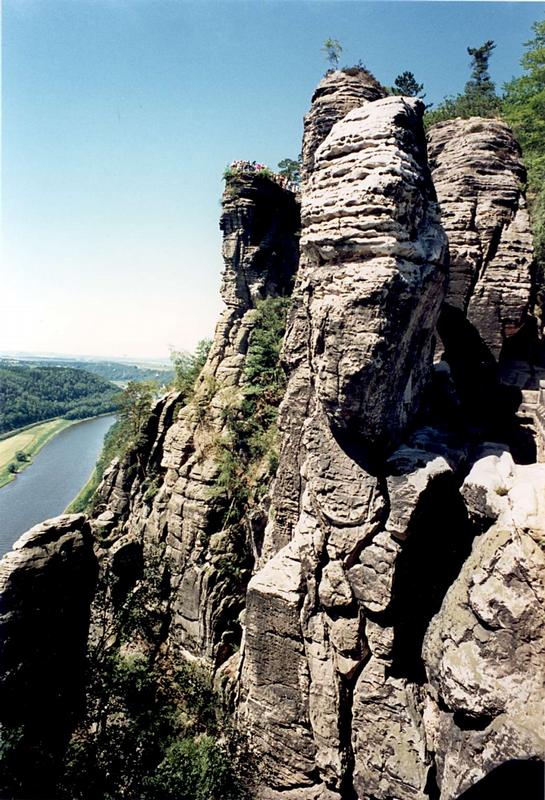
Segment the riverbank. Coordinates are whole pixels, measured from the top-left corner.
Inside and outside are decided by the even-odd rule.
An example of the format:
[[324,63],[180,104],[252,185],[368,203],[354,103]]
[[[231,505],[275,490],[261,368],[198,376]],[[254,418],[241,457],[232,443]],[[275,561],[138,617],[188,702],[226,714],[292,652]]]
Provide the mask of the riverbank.
[[[66,508],[64,513],[68,514],[86,512],[90,502],[103,477],[105,471],[115,456],[118,455],[118,443],[115,437],[113,438],[107,434],[104,440],[102,451],[90,476],[77,495]],[[114,433],[115,427],[115,422],[111,429],[111,433]]]
[[105,436],[115,421],[115,415],[107,415],[68,425],[49,440],[35,456],[32,464],[12,481],[0,489],[0,556],[11,548],[20,535],[36,524],[61,514],[71,501],[80,491],[93,471],[102,449]]
[[[109,413],[83,419],[72,419],[57,418],[40,423],[37,423],[15,431],[10,435],[0,441],[0,488],[11,482],[27,467],[32,463],[34,458],[50,440],[67,428],[82,422],[101,417],[109,416]],[[19,461],[16,456],[18,452],[24,453],[27,457],[25,461]],[[10,472],[9,468],[10,464],[17,464],[17,473]]]

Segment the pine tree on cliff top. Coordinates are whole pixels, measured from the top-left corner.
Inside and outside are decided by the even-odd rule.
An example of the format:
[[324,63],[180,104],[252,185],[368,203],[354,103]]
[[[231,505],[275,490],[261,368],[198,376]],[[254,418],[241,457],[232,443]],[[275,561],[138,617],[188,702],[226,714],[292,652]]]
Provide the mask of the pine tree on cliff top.
[[393,94],[414,97],[419,97],[424,98],[426,94],[422,94],[424,87],[424,85],[417,82],[414,74],[410,71],[405,71],[397,76],[394,82],[394,86],[391,90]]
[[467,47],[467,52],[472,57],[471,76],[470,80],[466,83],[465,90],[466,96],[473,96],[484,98],[496,99],[495,85],[491,79],[488,69],[488,63],[491,55],[496,46],[492,40],[489,40],[480,47],[474,48]]
[[453,97],[448,97],[433,111],[426,115],[426,125],[428,126],[437,122],[459,117],[468,118],[473,116],[490,117],[498,116],[501,108],[501,102],[495,91],[495,85],[489,74],[489,60],[495,45],[494,41],[489,40],[480,46],[475,48],[468,47],[467,51],[471,58],[471,77],[466,83],[464,93]]

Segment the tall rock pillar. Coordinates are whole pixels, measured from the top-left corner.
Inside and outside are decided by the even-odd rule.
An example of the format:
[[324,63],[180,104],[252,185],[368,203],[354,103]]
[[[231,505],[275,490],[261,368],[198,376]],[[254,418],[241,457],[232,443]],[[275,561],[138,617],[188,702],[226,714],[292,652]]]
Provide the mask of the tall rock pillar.
[[[285,352],[294,365],[281,414],[293,417],[284,432],[277,483],[287,491],[287,476],[297,471],[301,478],[292,488],[291,511],[296,518],[290,532],[277,521],[284,507],[279,490],[274,496],[261,570],[251,579],[247,596],[246,639],[243,661],[241,713],[262,756],[265,775],[261,798],[307,799],[353,797],[355,768],[351,723],[354,685],[369,656],[364,607],[360,601],[356,565],[375,537],[390,537],[382,531],[389,512],[384,462],[415,415],[430,372],[436,323],[446,280],[446,239],[441,228],[427,165],[420,100],[384,98],[352,110],[334,126],[314,154],[314,164],[303,191],[301,258]],[[290,431],[299,430],[298,465],[294,471]],[[291,401],[304,396],[304,406]]]

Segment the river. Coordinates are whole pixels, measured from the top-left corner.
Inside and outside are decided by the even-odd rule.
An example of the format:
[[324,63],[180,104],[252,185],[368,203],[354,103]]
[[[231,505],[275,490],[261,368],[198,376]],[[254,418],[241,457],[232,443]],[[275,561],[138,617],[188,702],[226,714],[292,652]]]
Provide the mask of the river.
[[104,436],[115,420],[115,416],[111,415],[80,422],[62,431],[46,444],[33,461],[15,480],[0,489],[0,556],[9,550],[20,535],[34,525],[47,519],[61,514],[86,483],[92,472],[102,447]]

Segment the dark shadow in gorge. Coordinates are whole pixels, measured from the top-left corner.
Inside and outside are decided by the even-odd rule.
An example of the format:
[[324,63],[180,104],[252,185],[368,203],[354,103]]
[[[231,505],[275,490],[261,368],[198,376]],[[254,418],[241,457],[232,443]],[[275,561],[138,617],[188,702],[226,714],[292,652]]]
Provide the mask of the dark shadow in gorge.
[[517,463],[534,463],[536,458],[535,443],[530,433],[515,415],[523,398],[519,387],[501,384],[498,363],[476,329],[466,317],[463,311],[445,303],[442,308],[438,324],[438,332],[444,347],[443,358],[448,364],[460,403],[456,425],[466,429],[469,439],[476,444],[485,441],[505,442],[509,447]]
[[513,798],[521,798],[521,800],[542,800],[545,794],[544,763],[538,760],[511,760],[502,764],[492,771],[462,794],[458,796],[458,800],[513,800]]
[[473,534],[462,498],[459,493],[456,479],[450,472],[437,477],[420,497],[402,550],[397,558],[392,590],[392,602],[390,615],[394,626],[393,656],[390,674],[395,677],[404,677],[410,681],[421,684],[427,680],[421,655],[423,639],[431,618],[438,612],[447,591],[457,577],[464,562],[470,552]]

